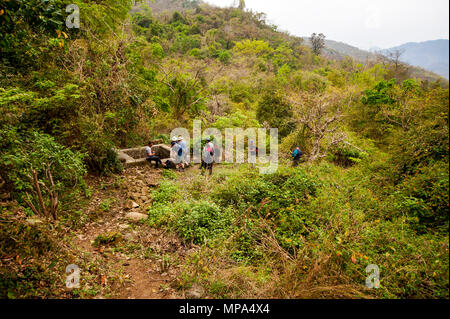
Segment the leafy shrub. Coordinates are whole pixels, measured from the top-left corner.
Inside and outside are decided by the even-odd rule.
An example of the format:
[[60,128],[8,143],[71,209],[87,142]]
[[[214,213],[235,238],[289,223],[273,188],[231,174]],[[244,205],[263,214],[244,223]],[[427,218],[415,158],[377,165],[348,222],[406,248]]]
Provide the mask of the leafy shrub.
[[162,176],[166,177],[167,178],[172,180],[176,180],[177,179],[177,175],[174,171],[170,170],[165,170],[162,172]]
[[210,203],[206,201],[199,201],[201,202],[187,203],[183,206],[181,215],[175,225],[177,231],[185,240],[200,244],[204,243],[219,236],[230,226],[232,218],[230,211],[222,209],[214,203]]
[[199,49],[201,48],[201,37],[198,35],[193,35],[189,36],[183,35],[182,34],[177,36],[177,40],[174,46],[174,50],[184,53],[188,52],[191,50],[196,48]]
[[37,132],[27,133],[19,133],[14,129],[0,129],[1,150],[0,151],[0,174],[5,180],[10,189],[18,194],[22,194],[31,188],[31,184],[28,176],[31,175],[31,170],[35,169],[39,178],[43,177],[47,165],[49,163],[57,191],[61,191],[67,188],[72,187],[80,183],[86,171],[83,161],[84,155],[78,152],[74,152],[55,142],[51,136]]
[[238,110],[229,115],[217,117],[215,124],[214,122],[214,127],[219,128],[217,129],[223,130],[227,128],[245,128],[261,127],[260,123],[249,114],[239,110]]
[[153,202],[152,208],[151,206],[148,212],[149,216],[148,221],[150,225],[155,226],[168,225],[172,225],[172,217],[176,214],[177,206],[172,203],[176,197],[177,191],[177,187],[171,182],[167,180],[163,180],[158,189],[152,192]]
[[266,122],[272,127],[278,128],[280,138],[287,136],[293,130],[295,126],[292,120],[293,113],[291,105],[287,101],[281,91],[267,91],[263,96],[258,106],[256,115],[258,120],[262,123]]
[[307,202],[309,198],[315,196],[318,188],[320,184],[300,169],[284,168],[272,174],[262,175],[249,174],[244,176],[240,175],[236,175],[228,179],[226,183],[217,187],[211,196],[223,206],[232,206],[242,211],[250,207],[256,210],[260,205],[265,198],[271,202],[264,207],[264,212],[271,212],[276,213],[291,206]]
[[236,44],[233,49],[233,51],[240,55],[246,56],[250,55],[263,56],[267,56],[273,53],[273,49],[268,42],[267,42],[260,40],[251,40],[247,39],[236,43]]
[[430,166],[419,169],[415,175],[407,178],[398,186],[396,196],[398,201],[397,208],[401,213],[406,213],[410,216],[415,218],[415,222],[412,223],[413,227],[423,233],[429,227],[435,229],[448,230],[449,222],[449,175],[448,164],[441,162]]
[[151,226],[158,227],[165,225],[172,225],[172,221],[176,216],[176,212],[177,206],[169,206],[164,203],[155,203],[149,208],[148,213],[149,217],[148,218],[148,222]]
[[232,249],[230,251],[230,257],[234,260],[241,263],[254,264],[261,260],[264,255],[264,249],[261,247],[260,242],[261,235],[263,232],[263,228],[256,220],[248,219],[244,223],[240,229],[236,230],[234,236]]
[[395,84],[395,79],[393,79],[389,81],[380,81],[374,88],[370,90],[366,90],[361,100],[363,104],[373,105],[384,104],[392,104],[396,102],[392,97],[392,90]]
[[227,50],[219,50],[214,53],[214,57],[218,59],[223,63],[225,64],[229,64],[231,60],[231,55],[229,51]]
[[324,77],[318,74],[306,71],[301,73],[294,76],[294,83],[296,83],[297,87],[298,87],[306,91],[308,91],[314,93],[324,92],[326,88],[327,88],[329,84],[328,80]]
[[368,155],[367,154],[353,147],[346,144],[341,143],[334,147],[329,154],[329,160],[332,161],[338,165],[345,167],[349,167],[359,162]]
[[169,203],[173,201],[174,200],[178,190],[177,189],[176,184],[175,186],[172,182],[165,180],[163,181],[162,181],[158,189],[152,192],[152,195],[154,203]]
[[165,53],[163,47],[158,43],[153,43],[152,46],[152,52],[154,56],[161,58],[165,57]]

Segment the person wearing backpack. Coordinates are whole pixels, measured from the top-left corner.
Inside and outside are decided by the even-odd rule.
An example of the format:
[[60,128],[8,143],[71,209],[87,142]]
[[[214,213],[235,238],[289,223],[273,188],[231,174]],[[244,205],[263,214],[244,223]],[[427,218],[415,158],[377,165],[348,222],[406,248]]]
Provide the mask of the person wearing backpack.
[[298,146],[294,149],[294,150],[291,155],[293,159],[293,167],[297,167],[303,154],[303,153]]
[[214,162],[215,147],[210,138],[206,138],[206,143],[203,149],[202,162],[200,169],[202,170],[202,175],[204,175],[204,170],[209,170],[210,175],[212,175],[213,164]]
[[178,146],[179,146],[177,150],[177,158],[178,168],[182,170],[180,171],[184,171],[186,163],[185,164],[185,159],[187,152],[187,144],[184,140],[182,136],[179,136],[177,142]]

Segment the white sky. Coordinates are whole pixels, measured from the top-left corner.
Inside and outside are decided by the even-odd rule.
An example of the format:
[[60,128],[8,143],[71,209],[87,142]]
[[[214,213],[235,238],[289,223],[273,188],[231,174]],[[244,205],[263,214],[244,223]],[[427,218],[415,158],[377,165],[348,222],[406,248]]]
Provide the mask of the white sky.
[[[418,42],[430,40],[449,38],[449,0],[245,0],[248,8],[254,11],[263,12],[267,14],[269,22],[278,25],[280,30],[285,30],[294,35],[301,36],[310,36],[313,32],[324,33],[328,39],[343,42],[364,49],[368,49],[372,47],[388,48],[408,42]],[[235,0],[204,0],[208,3],[221,6],[231,6]]]

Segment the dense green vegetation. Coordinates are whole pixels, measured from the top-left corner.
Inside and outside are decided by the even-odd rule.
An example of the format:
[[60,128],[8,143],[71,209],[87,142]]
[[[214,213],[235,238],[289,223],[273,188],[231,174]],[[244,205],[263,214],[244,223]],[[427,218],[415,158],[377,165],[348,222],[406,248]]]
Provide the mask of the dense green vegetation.
[[[172,231],[186,242],[201,247],[191,258],[178,282],[180,290],[198,281],[216,298],[233,297],[331,298],[354,297],[402,298],[448,298],[449,269],[448,246],[449,210],[449,84],[413,78],[396,64],[370,62],[365,64],[351,59],[332,60],[313,53],[299,38],[277,31],[277,27],[268,23],[264,15],[239,8],[215,8],[197,1],[156,1],[155,10],[141,4],[132,8],[133,0],[87,2],[75,0],[21,1],[0,1],[0,188],[2,193],[0,211],[0,257],[34,257],[36,272],[29,269],[18,275],[1,264],[0,298],[56,296],[49,283],[44,291],[35,287],[54,281],[51,268],[41,269],[39,259],[57,249],[59,258],[68,258],[66,253],[52,246],[66,226],[76,228],[84,219],[82,211],[91,194],[86,176],[119,174],[123,169],[113,149],[140,146],[153,137],[166,140],[174,127],[192,128],[192,120],[201,120],[205,127],[219,128],[279,127],[281,165],[275,174],[262,175],[246,166],[223,165],[209,181],[197,176],[185,184],[177,174],[165,171],[163,180],[154,192],[147,225]],[[51,207],[55,192],[59,197],[59,220],[50,222],[47,230],[28,225],[24,219],[36,216],[41,196],[45,207]],[[375,263],[381,268],[381,289],[365,289],[365,267]],[[65,25],[65,8],[70,2],[80,6],[81,29],[68,29]],[[288,160],[291,150],[299,144],[305,154],[305,162],[292,169]],[[33,171],[42,190],[40,197],[34,184]]]

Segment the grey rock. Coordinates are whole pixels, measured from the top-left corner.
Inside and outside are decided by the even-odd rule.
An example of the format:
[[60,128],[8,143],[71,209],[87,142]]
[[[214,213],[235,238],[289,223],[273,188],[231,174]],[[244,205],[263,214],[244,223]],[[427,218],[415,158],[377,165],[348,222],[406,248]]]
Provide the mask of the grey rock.
[[131,226],[127,224],[120,224],[119,227],[120,230],[125,230],[130,228]]
[[130,221],[134,221],[137,222],[141,220],[146,220],[148,217],[148,215],[143,214],[135,212],[131,212],[127,214],[126,213],[126,218],[130,220]]

